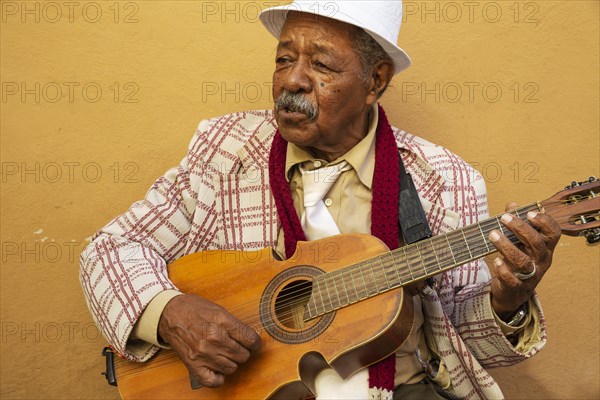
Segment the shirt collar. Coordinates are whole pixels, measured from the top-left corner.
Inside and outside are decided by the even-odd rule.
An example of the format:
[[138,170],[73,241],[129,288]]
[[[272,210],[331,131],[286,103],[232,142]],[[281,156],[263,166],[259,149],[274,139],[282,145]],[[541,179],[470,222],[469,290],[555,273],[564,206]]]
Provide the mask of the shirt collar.
[[[361,182],[370,189],[372,188],[375,158],[375,140],[378,123],[378,107],[376,103],[372,106],[372,116],[367,134],[362,140],[342,156],[328,164],[320,160],[325,165],[331,165],[336,164],[344,160],[348,162],[356,172]],[[317,160],[308,153],[292,143],[288,142],[286,156],[286,165],[285,174],[286,180],[290,180],[290,172],[295,165],[309,161],[313,162]]]

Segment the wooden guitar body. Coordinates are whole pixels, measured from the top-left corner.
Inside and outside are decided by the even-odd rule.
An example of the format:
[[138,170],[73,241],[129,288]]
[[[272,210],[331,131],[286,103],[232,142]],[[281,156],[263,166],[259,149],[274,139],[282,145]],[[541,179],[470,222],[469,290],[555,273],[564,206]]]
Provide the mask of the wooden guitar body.
[[[324,295],[311,289],[311,282],[318,276],[364,260],[371,259],[390,250],[374,236],[359,234],[337,236],[310,242],[300,242],[294,256],[284,261],[275,261],[271,249],[248,252],[226,251],[207,251],[186,256],[169,265],[169,277],[180,290],[186,293],[195,293],[224,307],[232,314],[255,329],[262,338],[262,349],[232,375],[227,377],[224,386],[215,389],[203,388],[192,390],[187,369],[172,351],[162,350],[147,363],[131,363],[120,359],[116,361],[118,388],[123,399],[189,399],[290,398],[297,399],[313,396],[315,376],[324,368],[331,366],[343,377],[348,377],[357,371],[386,357],[401,345],[412,329],[413,307],[410,296],[403,297],[402,288],[393,289],[314,318],[306,318],[306,304],[316,296]],[[347,287],[342,279],[342,284],[330,289],[344,299],[344,292],[355,291],[356,287]],[[359,277],[366,282],[373,279],[375,275]],[[320,298],[322,303],[335,302],[335,299]]]

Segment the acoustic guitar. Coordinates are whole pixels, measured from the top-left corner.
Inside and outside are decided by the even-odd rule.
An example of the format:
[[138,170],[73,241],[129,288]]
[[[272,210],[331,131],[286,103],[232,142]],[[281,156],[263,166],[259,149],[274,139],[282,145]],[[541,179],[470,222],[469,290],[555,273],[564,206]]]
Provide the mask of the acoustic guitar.
[[[116,377],[122,399],[168,399],[303,398],[313,396],[315,376],[325,367],[333,367],[343,378],[390,355],[402,344],[412,328],[413,310],[410,296],[403,296],[403,286],[428,278],[496,251],[488,237],[493,228],[500,230],[516,244],[519,240],[504,227],[498,216],[483,220],[475,224],[391,251],[375,237],[364,234],[345,234],[309,242],[300,242],[293,257],[284,261],[276,261],[270,248],[252,252],[222,251],[206,251],[182,257],[168,266],[169,277],[181,291],[200,295],[226,308],[230,313],[256,330],[262,338],[262,349],[227,379],[222,387],[192,389],[187,369],[173,351],[162,350],[146,363],[133,363],[115,357]],[[585,182],[572,184],[547,200],[520,207],[511,211],[512,215],[525,221],[528,211],[546,212],[557,221],[565,235],[586,237],[590,244],[600,242],[600,181],[591,178]]]

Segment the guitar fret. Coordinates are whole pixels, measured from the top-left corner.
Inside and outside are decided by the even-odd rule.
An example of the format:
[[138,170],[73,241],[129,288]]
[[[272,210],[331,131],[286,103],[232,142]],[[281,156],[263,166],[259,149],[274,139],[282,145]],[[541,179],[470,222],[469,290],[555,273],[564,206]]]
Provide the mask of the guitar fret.
[[448,267],[455,266],[456,264],[456,260],[453,249],[449,241],[448,236],[449,235],[444,235],[444,238],[440,237],[440,241],[445,241],[445,244],[440,244],[441,246],[445,251],[447,262],[446,266]]
[[482,229],[481,230],[481,226],[478,222],[476,225],[477,225],[481,234],[483,242],[485,245],[487,250],[489,251],[489,248],[488,241],[487,241]]
[[405,248],[403,248],[403,249],[407,263],[408,271],[411,277],[411,280],[413,280],[415,279],[413,274],[412,271],[412,267],[411,267],[409,258],[407,254],[407,252]]
[[[323,314],[325,311],[324,300],[322,295],[320,281],[319,279],[316,280],[318,289],[319,296],[321,299],[321,305],[323,309]],[[317,314],[321,314],[320,313],[317,308]],[[316,302],[315,303],[316,305]]]
[[447,234],[445,235],[444,235],[448,244],[448,246],[450,250],[454,264],[455,265],[457,265],[458,264],[454,255],[454,253],[452,247],[452,246],[449,241],[448,238],[449,235]]
[[353,273],[356,268],[352,268],[351,270],[350,268],[350,273],[352,282],[355,290],[356,296],[356,300],[357,302],[360,298],[360,294],[359,296],[358,290],[353,276]]
[[498,217],[496,217],[494,218],[499,227],[499,228],[501,232],[501,233],[506,235],[504,231],[503,226],[500,222],[500,221]]
[[460,230],[464,239],[465,244],[470,257],[471,258],[473,258],[473,256],[470,249],[468,242],[464,233],[464,229],[462,229]]
[[[339,294],[336,283],[336,279],[335,273],[332,273],[331,276],[332,276],[332,280],[334,287],[336,295],[338,302],[338,307],[334,307],[333,309],[339,308],[340,305],[341,307],[341,302]],[[334,298],[335,300],[335,297]]]
[[[378,293],[379,293],[379,291],[377,287],[377,279],[373,268],[371,264],[370,266],[369,264],[369,268],[373,276],[373,280],[375,292]],[[370,261],[368,261],[369,263],[370,264]],[[370,295],[370,292],[369,293]]]
[[364,277],[363,271],[362,269],[362,265],[360,265],[359,268],[360,273],[363,281],[363,283],[365,290],[366,294],[365,298],[368,297],[369,297],[369,293],[365,278]]
[[399,273],[399,266],[395,258],[395,251],[393,251],[392,253],[391,251],[392,261],[396,275],[398,279],[398,284],[401,285],[402,285],[402,280]]
[[330,293],[329,287],[327,281],[327,275],[325,275],[324,278],[325,284],[325,288],[327,296],[328,296],[331,307],[331,311],[334,309],[333,304]]
[[438,256],[438,251],[435,249],[434,244],[434,239],[438,239],[435,237],[434,236],[431,240],[431,243],[430,243],[435,257],[437,266],[438,266],[438,270],[441,270],[442,268],[442,264],[439,259]]
[[523,219],[519,214],[518,209],[514,209],[515,214],[519,219]]
[[388,289],[391,287],[388,278],[387,280],[387,276],[384,265],[381,260],[381,256],[376,257],[378,258],[379,264],[381,267],[386,284]]
[[427,275],[427,271],[425,265],[424,260],[421,253],[418,242],[417,244],[416,242],[415,246],[419,255],[419,256],[424,273],[424,275]]
[[345,270],[342,270],[341,275],[342,273],[342,282],[344,289],[344,291],[346,295],[346,304],[350,304],[351,303],[348,292],[345,282],[345,280],[344,276]]
[[386,271],[388,271],[389,275],[389,280],[391,284],[390,288],[391,287],[396,287],[401,283],[398,276],[397,271],[397,266],[395,263],[394,252],[390,252],[385,255],[387,268]]

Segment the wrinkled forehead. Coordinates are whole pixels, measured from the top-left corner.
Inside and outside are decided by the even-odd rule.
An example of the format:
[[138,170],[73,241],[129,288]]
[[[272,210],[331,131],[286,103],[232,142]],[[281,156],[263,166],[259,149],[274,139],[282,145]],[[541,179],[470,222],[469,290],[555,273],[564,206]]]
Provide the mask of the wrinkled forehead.
[[352,46],[352,40],[358,28],[352,25],[326,17],[297,11],[290,11],[283,26],[279,40],[280,45],[289,43],[300,38],[326,46],[328,44],[332,46]]

